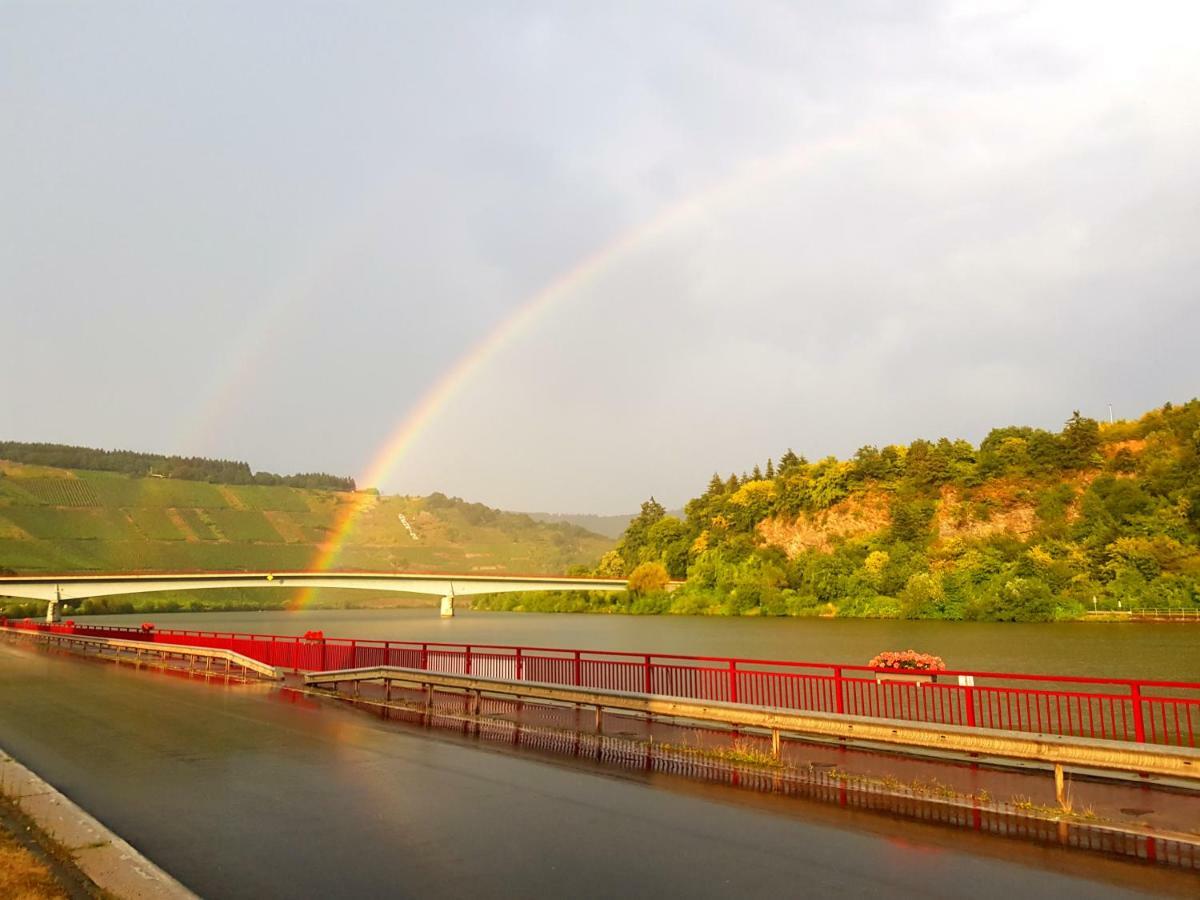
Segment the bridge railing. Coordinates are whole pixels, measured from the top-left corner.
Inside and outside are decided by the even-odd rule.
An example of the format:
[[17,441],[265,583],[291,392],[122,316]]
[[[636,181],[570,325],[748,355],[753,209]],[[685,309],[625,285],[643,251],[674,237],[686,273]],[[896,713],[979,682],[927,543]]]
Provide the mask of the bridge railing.
[[365,640],[174,629],[152,629],[68,623],[53,625],[26,621],[9,625],[36,630],[72,630],[77,634],[229,649],[273,666],[298,672],[390,665],[455,674],[475,674],[498,678],[772,707],[1003,730],[1193,747],[1200,745],[1200,683],[957,670],[939,672],[932,677],[893,672],[866,666],[791,661],[516,646]]

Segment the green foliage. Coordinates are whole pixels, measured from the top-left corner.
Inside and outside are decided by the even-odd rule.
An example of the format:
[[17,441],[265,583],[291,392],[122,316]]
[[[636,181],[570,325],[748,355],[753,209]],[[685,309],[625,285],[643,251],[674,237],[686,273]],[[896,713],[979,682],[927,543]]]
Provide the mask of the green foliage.
[[[1103,425],[1075,411],[1059,433],[1028,427],[994,428],[976,448],[962,439],[917,440],[907,446],[862,447],[846,462],[830,457],[812,465],[791,450],[745,477],[713,475],[703,493],[685,505],[685,521],[667,517],[660,504],[650,500],[625,535],[618,550],[626,571],[644,562],[661,562],[676,579],[686,573],[687,585],[672,595],[671,612],[741,615],[827,615],[1040,621],[1081,614],[1082,609],[1151,606],[1200,607],[1200,400],[1149,412],[1138,421]],[[764,522],[777,529],[792,523],[807,533],[827,529],[824,516],[859,516],[881,508],[887,508],[886,524],[850,540],[829,529],[820,548],[802,542],[789,559],[767,541]]]
[[637,595],[645,595],[663,592],[669,581],[669,576],[666,569],[661,563],[653,562],[646,562],[637,566],[631,573],[628,579],[628,589],[630,593]]

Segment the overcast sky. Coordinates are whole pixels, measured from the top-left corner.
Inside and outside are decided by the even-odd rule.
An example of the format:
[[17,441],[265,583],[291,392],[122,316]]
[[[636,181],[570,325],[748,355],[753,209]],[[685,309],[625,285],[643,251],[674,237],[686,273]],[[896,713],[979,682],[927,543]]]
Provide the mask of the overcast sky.
[[0,2],[0,437],[247,459],[255,469],[363,474],[388,436],[461,357],[544,288],[610,249],[444,402],[379,487],[403,494],[440,490],[512,509],[623,513],[652,493],[672,505],[700,492],[712,471],[744,470],[792,446],[812,458],[926,436],[980,438],[995,424],[1058,426],[1071,413],[1131,415],[1200,393],[1200,6],[1152,3],[627,3]]

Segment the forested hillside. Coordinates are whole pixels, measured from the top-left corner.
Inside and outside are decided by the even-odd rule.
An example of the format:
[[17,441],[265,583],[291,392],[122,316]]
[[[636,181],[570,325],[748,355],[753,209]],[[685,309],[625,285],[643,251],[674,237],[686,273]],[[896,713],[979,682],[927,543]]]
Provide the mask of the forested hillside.
[[356,486],[353,478],[322,473],[305,473],[283,475],[262,471],[254,472],[246,462],[198,457],[184,457],[120,450],[108,450],[60,444],[0,441],[0,460],[69,469],[115,472],[137,476],[148,476],[228,484],[286,485],[296,487],[348,491],[354,491]]
[[[312,567],[339,532],[339,526],[353,509],[355,525],[335,562],[339,568],[367,570],[564,573],[573,566],[592,565],[614,542],[571,525],[537,523],[524,515],[504,512],[439,494],[418,498],[250,484],[226,484],[28,465],[0,459],[0,572],[24,574],[101,571],[264,570],[306,569]],[[281,591],[213,592],[192,596],[152,595],[90,603],[87,609],[123,608],[131,602],[142,608],[203,608],[241,603],[274,605],[289,600],[288,592]],[[343,600],[362,601],[365,591],[340,595]],[[23,604],[8,604],[9,613],[26,614]]]
[[[1058,433],[1025,427],[996,428],[977,447],[958,439],[918,440],[907,446],[863,447],[850,459],[811,462],[791,451],[742,475],[714,476],[705,491],[687,504],[684,518],[671,517],[652,498],[600,566],[605,573],[633,573],[647,585],[633,605],[641,611],[711,612],[729,614],[880,616],[957,619],[1040,620],[1077,616],[1090,609],[1200,606],[1200,400],[1179,406],[1167,405],[1136,420],[1104,425],[1075,413]],[[672,577],[689,579],[686,587],[670,596],[653,590],[662,577],[660,566]]]

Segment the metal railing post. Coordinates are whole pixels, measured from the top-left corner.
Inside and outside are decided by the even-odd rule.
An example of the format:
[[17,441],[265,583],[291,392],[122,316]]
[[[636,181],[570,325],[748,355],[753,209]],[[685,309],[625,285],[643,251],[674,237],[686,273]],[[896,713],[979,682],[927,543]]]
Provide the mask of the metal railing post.
[[644,693],[648,694],[652,693],[652,688],[651,657],[647,654],[644,658]]
[[428,670],[428,645],[422,642],[420,653],[420,668],[424,670]]
[[1135,732],[1135,740],[1140,743],[1144,743],[1146,739],[1143,712],[1143,707],[1140,686],[1141,685],[1135,682],[1130,685]]
[[471,674],[471,663],[472,665],[471,649],[471,645],[465,645],[465,674]]
[[844,692],[843,688],[844,684],[842,670],[841,666],[834,666],[835,695],[836,713],[844,713]]
[[738,682],[736,660],[729,660],[728,687],[729,702],[735,703],[739,702],[738,689]]
[[522,650],[518,646],[515,653],[515,670],[516,674],[515,676],[516,680],[523,680],[523,665]]
[[581,652],[577,649],[574,653],[573,665],[574,685],[577,686],[581,686]]

